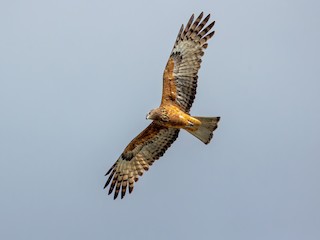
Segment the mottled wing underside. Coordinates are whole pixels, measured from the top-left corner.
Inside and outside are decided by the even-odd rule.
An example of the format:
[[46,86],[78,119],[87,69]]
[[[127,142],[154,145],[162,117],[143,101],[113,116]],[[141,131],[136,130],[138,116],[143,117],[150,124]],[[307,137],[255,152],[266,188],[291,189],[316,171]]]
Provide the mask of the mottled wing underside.
[[214,35],[214,31],[208,33],[214,25],[215,21],[205,27],[210,17],[210,14],[202,20],[203,14],[202,12],[194,21],[194,15],[192,15],[185,28],[182,26],[179,32],[164,72],[163,79],[163,85],[162,104],[165,104],[173,102],[185,112],[189,112],[195,98],[198,77],[197,75],[201,62],[201,58],[204,54],[204,49],[208,46],[207,41]]
[[111,183],[108,194],[111,194],[114,190],[114,199],[116,199],[121,189],[121,197],[122,199],[125,195],[128,188],[130,194],[133,190],[134,184],[144,172],[148,170],[155,160],[159,159],[176,139],[178,137],[179,129],[169,129],[153,122],[135,138],[131,141],[119,158],[106,174],[109,176],[104,188],[105,188]]

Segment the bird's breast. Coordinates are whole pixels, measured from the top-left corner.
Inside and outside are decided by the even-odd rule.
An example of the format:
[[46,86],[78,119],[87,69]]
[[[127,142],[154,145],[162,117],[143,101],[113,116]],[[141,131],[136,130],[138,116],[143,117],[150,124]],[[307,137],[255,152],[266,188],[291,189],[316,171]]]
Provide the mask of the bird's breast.
[[188,114],[182,111],[178,108],[174,106],[169,106],[167,107],[166,108],[166,113],[168,121],[161,123],[163,125],[167,127],[176,128],[190,129],[191,128],[198,128],[198,126],[202,123],[196,119],[192,117]]

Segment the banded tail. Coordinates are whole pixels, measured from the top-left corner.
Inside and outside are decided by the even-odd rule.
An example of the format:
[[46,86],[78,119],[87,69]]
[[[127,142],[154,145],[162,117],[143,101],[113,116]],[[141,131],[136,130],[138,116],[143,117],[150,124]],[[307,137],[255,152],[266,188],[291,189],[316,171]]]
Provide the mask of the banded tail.
[[220,117],[196,117],[192,116],[197,119],[201,122],[201,123],[200,127],[195,131],[190,130],[186,130],[190,133],[196,137],[204,143],[207,144],[209,143],[213,136],[213,131],[219,126],[217,125],[220,119]]

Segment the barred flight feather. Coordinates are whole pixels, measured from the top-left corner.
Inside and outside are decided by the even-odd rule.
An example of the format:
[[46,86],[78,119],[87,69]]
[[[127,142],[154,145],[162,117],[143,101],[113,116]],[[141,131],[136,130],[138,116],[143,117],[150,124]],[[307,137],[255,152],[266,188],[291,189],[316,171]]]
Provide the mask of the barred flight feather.
[[[197,75],[201,65],[201,58],[204,54],[204,49],[208,47],[207,41],[214,35],[214,31],[210,32],[215,22],[211,23],[205,27],[210,18],[210,14],[203,19],[203,13],[201,13],[194,22],[194,15],[191,16],[185,28],[181,28],[177,37],[167,65],[165,71],[168,74],[164,74],[163,84],[164,88],[162,98],[162,104],[173,99],[175,104],[180,107],[180,109],[187,113],[189,112],[195,98],[197,85]],[[174,92],[171,86],[171,80],[170,76],[172,76],[177,90]],[[170,69],[170,59],[173,59],[173,69]]]
[[[116,162],[108,171],[106,175],[109,175],[108,179],[104,187],[105,189],[111,183],[108,194],[111,194],[114,190],[114,199],[116,199],[121,191],[121,199],[125,196],[127,188],[131,194],[134,187],[134,182],[137,182],[140,176],[142,176],[144,172],[148,170],[155,160],[159,159],[177,138],[178,137],[179,129],[166,128],[158,125],[153,122],[127,146],[126,150],[122,153]],[[132,157],[129,161],[122,156],[132,155]]]

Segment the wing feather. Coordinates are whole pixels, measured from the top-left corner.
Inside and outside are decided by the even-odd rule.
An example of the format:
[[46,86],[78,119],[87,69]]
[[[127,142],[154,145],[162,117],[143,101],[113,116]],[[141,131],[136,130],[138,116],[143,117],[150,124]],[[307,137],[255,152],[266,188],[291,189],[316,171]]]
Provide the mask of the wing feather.
[[203,19],[203,12],[194,20],[194,15],[192,15],[184,29],[183,30],[183,25],[179,32],[165,69],[163,77],[163,87],[162,100],[161,104],[169,104],[173,103],[185,112],[189,112],[195,98],[197,85],[198,76],[197,75],[201,65],[201,58],[204,54],[204,50],[208,45],[207,41],[213,36],[214,31],[210,32],[215,22],[211,23],[205,27],[210,18],[210,14]]
[[187,35],[188,34],[188,30],[190,27],[192,23],[194,18],[194,14],[193,13],[189,20],[181,36],[183,37]]
[[109,175],[106,183],[104,187],[105,189],[111,183],[108,194],[111,194],[114,190],[114,199],[116,199],[121,191],[121,197],[122,199],[125,195],[128,188],[130,194],[134,187],[134,182],[138,182],[139,176],[142,176],[144,172],[148,170],[155,160],[159,159],[177,138],[178,137],[179,129],[167,128],[152,122],[147,128],[131,141],[114,165],[109,169],[106,175]]

